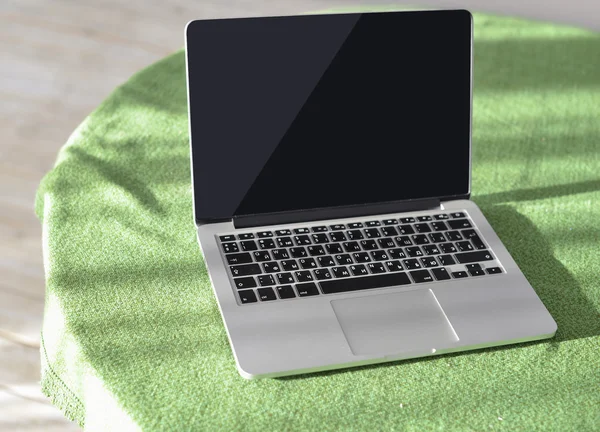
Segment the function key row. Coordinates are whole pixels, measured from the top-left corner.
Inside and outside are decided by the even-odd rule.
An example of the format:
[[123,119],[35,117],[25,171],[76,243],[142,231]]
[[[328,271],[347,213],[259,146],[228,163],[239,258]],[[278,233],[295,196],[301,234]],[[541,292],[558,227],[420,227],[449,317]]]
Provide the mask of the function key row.
[[[375,227],[414,223],[419,222],[427,222],[445,220],[466,218],[465,212],[455,212],[448,214],[441,214],[402,218],[398,219],[388,219],[381,221],[376,220],[372,221],[330,225],[329,227],[325,226],[317,226],[309,228],[299,228],[293,229],[294,234],[301,234],[318,233],[328,231],[338,231],[348,229],[354,229],[368,227]],[[260,239],[269,238],[274,236],[273,232],[269,231],[256,232],[256,237],[254,233],[248,233],[238,234],[237,238],[234,234],[227,235],[223,235],[219,237],[222,242],[229,242],[237,240],[248,240],[256,238]],[[275,236],[291,236],[293,231],[289,229],[275,230]],[[452,229],[466,228],[471,226],[461,226],[464,222],[457,223],[456,221],[450,220],[448,223]],[[464,220],[468,223],[470,221]]]
[[[485,245],[478,234],[474,229],[433,231],[414,224],[415,230],[409,225],[401,225],[397,227],[368,228],[363,230],[351,230],[344,232],[339,231],[335,232],[298,235],[290,237],[267,238],[257,240],[247,240],[239,242],[231,242],[221,243],[225,254],[282,248],[288,248],[308,246],[309,248],[321,250],[323,245],[329,254],[338,253],[342,247],[347,251],[351,251],[363,249],[368,250],[381,248],[385,249],[400,246],[422,245],[435,243],[456,242],[459,250],[486,249]],[[468,246],[464,241],[471,242]],[[467,223],[460,226],[466,227]]]

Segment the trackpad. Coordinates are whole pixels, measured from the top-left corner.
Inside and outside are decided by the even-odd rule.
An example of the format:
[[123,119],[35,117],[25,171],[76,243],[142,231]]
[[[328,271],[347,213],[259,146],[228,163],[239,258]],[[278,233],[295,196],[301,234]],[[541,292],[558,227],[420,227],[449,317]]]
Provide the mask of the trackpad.
[[333,300],[331,304],[352,351],[356,355],[365,355],[374,354],[389,355],[403,352],[430,351],[446,347],[459,340],[431,290],[418,290],[337,300]]

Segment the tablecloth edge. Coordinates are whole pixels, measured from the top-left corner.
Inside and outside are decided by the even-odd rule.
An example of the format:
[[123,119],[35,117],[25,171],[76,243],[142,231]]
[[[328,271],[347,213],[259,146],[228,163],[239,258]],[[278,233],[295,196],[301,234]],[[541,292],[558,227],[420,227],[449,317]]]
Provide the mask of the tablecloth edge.
[[50,401],[55,406],[70,420],[76,422],[81,428],[85,428],[85,409],[83,403],[52,368],[47,355],[44,341],[43,332],[40,332],[40,339],[41,378],[41,388],[42,392]]

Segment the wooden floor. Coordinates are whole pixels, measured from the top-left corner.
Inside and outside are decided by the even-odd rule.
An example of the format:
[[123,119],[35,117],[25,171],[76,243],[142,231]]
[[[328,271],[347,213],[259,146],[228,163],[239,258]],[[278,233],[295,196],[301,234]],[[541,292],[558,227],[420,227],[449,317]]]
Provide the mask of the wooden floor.
[[[240,16],[286,14],[320,10],[335,6],[357,4],[357,1],[293,0],[284,1],[266,0],[162,0],[107,0],[91,2],[77,2],[70,0],[2,0],[0,6],[0,190],[0,431],[61,431],[78,430],[77,426],[63,418],[41,393],[39,387],[39,335],[43,313],[44,285],[41,250],[41,229],[33,211],[34,194],[41,177],[52,167],[57,151],[72,131],[110,91],[136,71],[183,46],[183,28],[190,19],[204,17]],[[564,3],[560,0],[523,2],[519,0],[504,1],[501,5],[490,0],[488,9],[572,22],[598,28],[599,7],[594,1],[578,0]],[[474,0],[470,1],[438,1],[445,6],[478,4],[479,9],[489,3]]]

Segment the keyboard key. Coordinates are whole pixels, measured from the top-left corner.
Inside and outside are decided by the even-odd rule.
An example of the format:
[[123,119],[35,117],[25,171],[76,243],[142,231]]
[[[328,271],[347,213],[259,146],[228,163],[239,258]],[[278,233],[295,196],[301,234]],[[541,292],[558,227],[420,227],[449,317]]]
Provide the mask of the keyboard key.
[[260,288],[257,290],[258,294],[261,301],[269,301],[276,300],[277,298],[272,288]]
[[434,280],[432,276],[429,272],[428,270],[418,270],[416,271],[411,271],[410,274],[413,279],[416,283],[430,282]]
[[483,269],[476,269],[472,270],[469,270],[469,274],[472,276],[480,276],[485,275],[485,273]]
[[290,257],[286,249],[276,249],[272,251],[271,252],[274,260],[276,260],[289,259]]
[[422,265],[427,268],[436,267],[439,265],[434,257],[427,257],[425,258],[421,258]]
[[258,262],[271,261],[271,257],[268,251],[255,251],[254,253],[253,251],[254,260]]
[[400,221],[405,224],[408,223],[413,223],[415,222],[415,218],[413,217],[404,217],[406,218],[401,218]]
[[224,236],[220,236],[219,238],[221,242],[226,242],[235,241],[235,235],[222,235]]
[[294,246],[292,239],[288,236],[284,237],[280,237],[276,239],[277,243],[281,248],[286,247],[290,247]]
[[414,234],[415,232],[411,225],[400,225],[398,229],[400,235],[405,235]]
[[366,237],[370,239],[373,238],[377,238],[381,237],[381,234],[377,228],[370,228],[364,230]]
[[336,278],[349,277],[350,275],[350,273],[346,267],[334,267],[332,270],[334,275]]
[[431,232],[431,229],[427,223],[418,223],[414,225],[416,232],[421,233],[426,233]]
[[243,277],[235,279],[234,280],[234,285],[239,289],[253,288],[257,286],[255,279],[252,277]]
[[411,284],[410,280],[404,272],[398,273],[389,273],[357,278],[341,279],[319,282],[323,293],[328,294],[352,291],[396,286],[399,285]]
[[466,252],[456,254],[455,256],[459,263],[464,264],[473,263],[471,262],[489,261],[493,259],[492,254],[485,250],[484,251]]
[[380,248],[385,249],[390,248],[394,248],[396,245],[393,240],[394,239],[386,238],[382,238],[377,241],[380,247]]
[[328,267],[335,266],[335,262],[332,256],[319,256],[317,260],[320,266],[323,267]]
[[232,273],[233,277],[248,276],[250,275],[261,274],[262,272],[258,264],[247,264],[243,265],[229,266]]
[[470,242],[468,241],[462,241],[456,243],[457,249],[462,252],[472,251],[474,249]]
[[443,280],[447,280],[451,278],[447,271],[444,267],[438,267],[440,268],[435,268],[431,270],[431,271],[436,279],[436,280],[440,281]]
[[462,234],[465,239],[470,239],[473,237],[478,235],[474,229],[467,229],[469,230],[464,230],[463,229]]
[[466,215],[462,212],[455,212],[450,214],[452,217],[453,218],[464,218],[465,216]]
[[327,244],[325,247],[328,253],[332,255],[342,253],[343,251],[342,247],[338,244],[336,243],[334,244]]
[[305,248],[303,247],[293,247],[295,248],[290,248],[290,252],[293,258],[300,258],[307,257],[307,253]]
[[377,263],[371,263],[367,264],[367,267],[370,273],[373,274],[385,273],[386,272],[384,264],[380,262],[375,262]]
[[238,236],[239,240],[245,240],[254,239],[254,234],[252,233],[246,233],[242,234],[239,234]]
[[489,267],[491,268],[487,268],[486,270],[488,274],[497,274],[502,273],[502,271],[500,267]]
[[301,284],[296,284],[296,288],[300,297],[319,295],[319,291],[315,283],[303,283]]
[[458,231],[451,231],[445,233],[446,237],[448,240],[449,241],[459,241],[463,239],[461,235]]
[[296,261],[294,260],[286,260],[281,262],[281,266],[284,271],[294,271],[299,269],[299,267]]
[[339,265],[349,265],[353,264],[353,261],[350,255],[348,254],[339,254],[334,257]]
[[312,281],[313,279],[312,274],[307,270],[303,271],[296,271],[294,274],[298,282],[303,282]]
[[392,259],[401,259],[406,258],[406,256],[403,250],[399,248],[395,248],[397,249],[392,249],[388,251],[389,254]]
[[241,290],[243,291],[239,291],[239,293],[240,299],[242,304],[252,303],[257,302],[257,298],[253,290]]
[[423,256],[423,252],[422,251],[418,246],[413,246],[415,247],[409,247],[405,248],[405,250],[406,254],[410,257],[418,257]]
[[294,229],[294,233],[297,234],[306,234],[310,232],[311,231],[307,228],[296,228],[298,229]]
[[258,232],[257,234],[259,238],[266,238],[273,237],[273,233],[269,231],[265,231],[261,232]]
[[436,214],[438,215],[434,215],[434,219],[439,220],[445,220],[449,218],[450,217],[446,214]]
[[432,220],[432,217],[427,215],[428,216],[418,216],[417,219],[419,222],[430,221]]
[[375,240],[362,240],[360,243],[361,247],[362,245],[363,250],[370,250],[379,249]]
[[270,239],[261,239],[258,241],[260,249],[272,249],[276,247],[275,243],[272,239],[268,238]]
[[470,238],[472,239],[470,239],[475,248],[479,250],[486,249],[486,246],[478,235],[477,234],[474,236]]
[[235,242],[233,243],[223,243],[222,246],[224,253],[232,253],[239,252],[239,250],[238,246]]
[[312,258],[303,258],[298,260],[301,268],[304,269],[316,268],[317,266],[316,261]]
[[270,275],[262,275],[257,277],[259,285],[262,286],[276,285],[275,284],[275,282],[272,276]]
[[252,261],[252,256],[248,253],[239,253],[235,254],[231,254],[226,256],[229,265],[242,264],[251,263]]
[[310,256],[316,256],[325,255],[325,251],[323,247],[324,246],[318,245],[314,246],[310,246],[307,248]]
[[362,263],[371,261],[370,260],[370,258],[367,252],[360,252],[356,253],[353,253],[353,257],[355,262],[358,263]]
[[420,245],[427,244],[430,242],[425,234],[418,234],[412,236],[412,240],[415,245]]
[[398,235],[398,232],[395,227],[391,226],[381,227],[381,233],[386,237],[392,237]]
[[400,261],[396,260],[394,261],[389,261],[385,263],[386,266],[389,272],[393,272],[402,271],[403,269],[402,265],[401,265]]
[[335,224],[330,226],[330,229],[336,231],[340,230],[344,230],[345,229],[345,225],[343,224]]
[[328,269],[325,268],[323,269],[314,270],[314,274],[317,280],[323,280],[330,279],[333,277],[332,276]]
[[403,236],[401,237],[396,237],[395,240],[399,247],[400,246],[409,246],[413,244],[409,237],[407,236]]
[[441,265],[446,265],[444,266],[452,265],[456,263],[454,259],[451,255],[442,255],[437,257]]
[[463,278],[468,277],[468,276],[467,272],[463,271],[459,271],[457,272],[453,272],[452,274],[453,278]]
[[439,249],[438,249],[437,245],[424,245],[422,248],[426,255],[436,255],[440,253]]
[[312,239],[315,244],[319,244],[328,243],[329,241],[328,235],[324,233],[320,233],[318,234],[314,234],[312,235]]
[[335,242],[339,242],[346,241],[346,237],[344,233],[342,232],[332,232],[330,235],[331,241]]
[[457,229],[468,228],[472,227],[472,226],[468,219],[460,219],[456,220],[450,220],[448,221],[448,225],[453,229]]
[[344,242],[343,245],[345,251],[348,252],[360,251],[361,249],[358,243],[359,242]]
[[368,227],[372,227],[379,226],[382,224],[378,221],[369,221],[364,224]]
[[315,226],[317,227],[312,227],[312,231],[316,233],[323,232],[327,231],[327,227],[325,226]]
[[455,253],[457,250],[453,243],[443,243],[445,244],[441,244],[440,247],[441,251],[446,254]]
[[479,270],[481,269],[481,265],[477,263],[473,264],[466,264],[465,266],[467,270]]
[[350,223],[348,224],[348,228],[351,229],[362,228],[363,226],[363,224],[359,222],[357,223]]
[[485,250],[484,251],[466,252],[456,254],[455,256],[459,263],[464,264],[473,263],[471,262],[489,261],[493,259],[492,254]]
[[298,235],[293,237],[297,245],[299,246],[310,245],[311,243],[309,236],[305,235]]
[[361,264],[357,264],[359,265],[354,265],[350,266],[350,270],[354,276],[359,276],[366,275],[369,273],[368,272],[365,266]]
[[287,284],[294,283],[294,279],[291,273],[281,273],[277,274],[278,283],[281,284]]
[[387,219],[383,221],[384,226],[385,225],[394,225],[398,223],[399,222],[395,219]]
[[289,229],[286,229],[282,230],[277,230],[276,233],[277,236],[287,236],[291,235],[291,231]]
[[254,251],[258,249],[256,244],[255,241],[251,240],[247,240],[249,241],[243,241],[240,243],[243,251]]
[[279,264],[276,262],[271,262],[269,263],[265,263],[261,266],[263,266],[264,273],[275,273],[281,271],[280,268]]
[[347,235],[350,240],[359,240],[365,238],[360,230],[351,230],[347,232]]
[[285,285],[283,286],[279,286],[276,288],[280,299],[284,299],[295,298],[296,296],[292,286],[290,285]]
[[443,222],[433,222],[431,225],[434,231],[444,231],[448,230],[448,226]]
[[421,267],[421,265],[417,259],[405,259],[407,260],[403,260],[403,264],[406,269],[409,270],[420,269]]
[[371,256],[374,261],[384,261],[389,259],[389,257],[386,251],[378,250],[377,251],[373,251],[371,252]]
[[428,234],[428,236],[431,241],[432,242],[436,243],[445,242],[446,240],[446,239],[442,233],[430,233],[432,234]]

